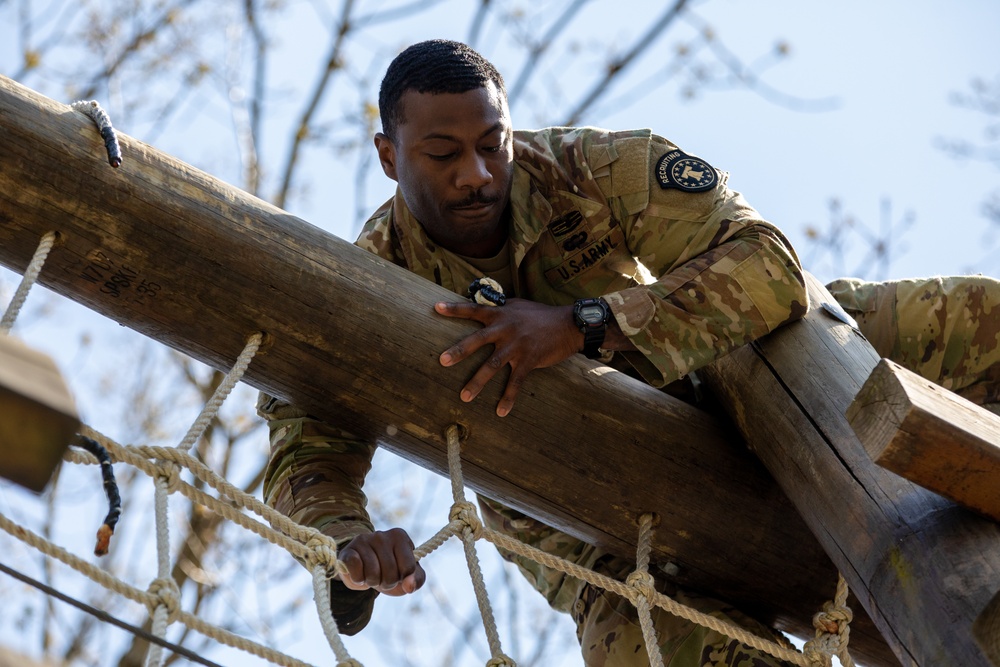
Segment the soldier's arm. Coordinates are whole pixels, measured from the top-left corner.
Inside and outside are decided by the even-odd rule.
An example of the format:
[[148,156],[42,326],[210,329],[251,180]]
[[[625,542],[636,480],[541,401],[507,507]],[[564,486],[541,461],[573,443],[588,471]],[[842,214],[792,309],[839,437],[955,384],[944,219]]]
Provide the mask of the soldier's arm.
[[[370,560],[366,545],[371,545],[374,532],[366,507],[367,501],[362,489],[376,446],[334,426],[312,418],[298,408],[262,393],[258,405],[258,413],[266,419],[269,427],[271,451],[264,481],[264,499],[267,504],[298,523],[318,530],[336,541],[341,559],[347,563],[354,579],[351,586],[336,579],[331,580],[331,607],[340,629],[344,634],[354,634],[366,625],[370,617],[375,597],[380,590],[391,591],[399,583],[400,573],[411,578],[407,585],[414,591],[423,582],[422,571],[416,576],[412,559],[412,542],[406,537],[409,548],[408,558],[404,547],[389,551],[393,557],[400,556],[401,563],[378,568],[362,565]],[[360,569],[354,562],[355,557],[363,559]],[[376,562],[384,554],[376,552]],[[401,589],[393,594],[412,591]]]
[[641,355],[640,361],[633,354],[630,359],[648,382],[656,386],[667,384],[805,314],[808,302],[800,269],[779,235],[765,228],[750,227],[741,229],[724,242],[681,265],[660,275],[656,282],[605,295],[620,329]]
[[640,353],[628,358],[653,386],[665,385],[804,314],[808,304],[799,261],[784,236],[748,205],[741,195],[727,188],[727,176],[718,171],[716,186],[706,191],[687,191],[678,187],[663,187],[656,168],[657,156],[677,149],[653,137],[646,168],[649,182],[644,207],[622,220],[629,249],[648,271],[652,282],[605,295],[620,329]]
[[1000,281],[987,276],[940,276],[882,282],[869,282],[850,278],[838,279],[827,286],[834,297],[856,320],[862,332],[879,354],[979,405],[1000,413]]

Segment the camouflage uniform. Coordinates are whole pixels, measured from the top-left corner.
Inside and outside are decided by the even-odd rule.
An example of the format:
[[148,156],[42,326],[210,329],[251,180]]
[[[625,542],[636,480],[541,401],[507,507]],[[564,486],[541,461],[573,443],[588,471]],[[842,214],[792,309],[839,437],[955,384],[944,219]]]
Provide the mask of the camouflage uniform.
[[960,276],[904,280],[885,283],[874,283],[853,279],[839,279],[827,285],[832,294],[857,321],[860,329],[879,354],[995,413],[1000,414],[1000,281],[983,276]]
[[[507,293],[552,305],[567,305],[582,297],[603,296],[638,352],[617,354],[608,362],[661,388],[736,348],[803,314],[806,301],[798,261],[783,236],[725,184],[727,177],[645,130],[613,133],[587,128],[515,132],[508,252],[510,270],[496,272]],[[299,522],[320,529],[343,545],[359,534],[372,531],[361,486],[371,464],[374,446],[277,400],[262,395],[259,410],[270,422],[272,450],[264,490],[266,502]],[[647,662],[634,610],[627,601],[512,554],[507,554],[555,609],[573,614],[587,665],[643,665]],[[356,244],[459,294],[490,269],[436,246],[413,217],[398,193],[369,219]],[[655,617],[666,665],[720,665],[767,667],[783,663],[661,611]],[[623,579],[634,565],[495,502],[480,498],[485,523],[553,554]],[[349,593],[335,580],[333,608],[343,631],[351,634],[367,623],[375,593]],[[770,631],[722,603],[660,585],[663,590],[704,611],[724,617],[767,635]]]

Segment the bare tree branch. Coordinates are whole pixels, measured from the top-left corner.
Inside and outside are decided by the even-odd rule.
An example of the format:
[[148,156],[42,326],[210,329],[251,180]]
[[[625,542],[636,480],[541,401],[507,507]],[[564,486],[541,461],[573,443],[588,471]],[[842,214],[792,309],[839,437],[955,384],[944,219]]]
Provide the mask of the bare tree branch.
[[572,0],[539,39],[533,40],[527,45],[528,53],[524,64],[514,80],[514,84],[508,92],[508,97],[511,107],[516,103],[525,87],[533,75],[538,65],[550,46],[556,43],[559,35],[568,28],[574,18],[589,0]]
[[489,12],[491,0],[480,0],[479,5],[470,25],[467,41],[468,45],[477,49],[477,45],[484,21]]
[[80,95],[81,98],[88,99],[95,96],[100,83],[111,78],[128,59],[131,55],[137,52],[154,39],[161,29],[175,21],[180,10],[192,4],[196,0],[178,0],[176,5],[166,7],[148,26],[136,33],[111,62],[105,66],[103,70],[92,78],[91,82]]
[[356,27],[360,28],[362,27],[367,28],[380,23],[397,22],[408,17],[422,13],[447,0],[415,0],[414,2],[365,15],[359,16],[354,22]]
[[591,88],[568,116],[563,124],[569,126],[577,124],[585,113],[605,92],[615,78],[664,33],[669,25],[676,19],[687,4],[687,0],[675,0],[674,4],[665,11],[646,33],[642,35],[627,53],[620,57],[613,60],[607,67],[604,77]]
[[342,67],[342,52],[346,38],[352,27],[350,17],[354,2],[350,0],[344,0],[341,16],[335,29],[330,51],[312,94],[297,124],[285,166],[281,185],[273,202],[280,208],[285,208],[295,168],[297,167],[299,154],[302,144],[309,136],[310,124],[333,74]]
[[[753,91],[771,103],[801,112],[825,112],[835,110],[840,104],[838,98],[830,97],[814,99],[807,99],[791,95],[772,87],[760,79],[755,68],[747,66],[714,35],[706,41],[707,45],[713,52],[720,63],[725,66],[739,84]],[[783,43],[779,43],[772,52],[783,56],[787,51],[787,46]],[[709,29],[704,25],[703,31]]]

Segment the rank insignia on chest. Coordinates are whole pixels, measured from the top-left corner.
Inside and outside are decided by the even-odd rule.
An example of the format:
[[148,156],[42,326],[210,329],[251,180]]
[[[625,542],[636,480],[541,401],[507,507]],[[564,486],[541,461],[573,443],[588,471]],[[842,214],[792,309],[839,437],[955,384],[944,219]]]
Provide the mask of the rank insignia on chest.
[[719,180],[716,170],[704,160],[686,154],[679,150],[673,150],[660,157],[656,163],[655,174],[660,187],[665,189],[672,188],[694,193],[707,191],[713,189]]

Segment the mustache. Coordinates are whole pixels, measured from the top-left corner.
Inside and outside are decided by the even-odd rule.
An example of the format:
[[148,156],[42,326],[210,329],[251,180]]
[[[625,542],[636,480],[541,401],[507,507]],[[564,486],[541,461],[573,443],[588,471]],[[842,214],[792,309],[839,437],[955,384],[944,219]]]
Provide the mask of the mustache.
[[487,195],[479,191],[473,193],[466,199],[450,204],[450,208],[466,208],[481,205],[493,205],[501,200],[501,195]]

